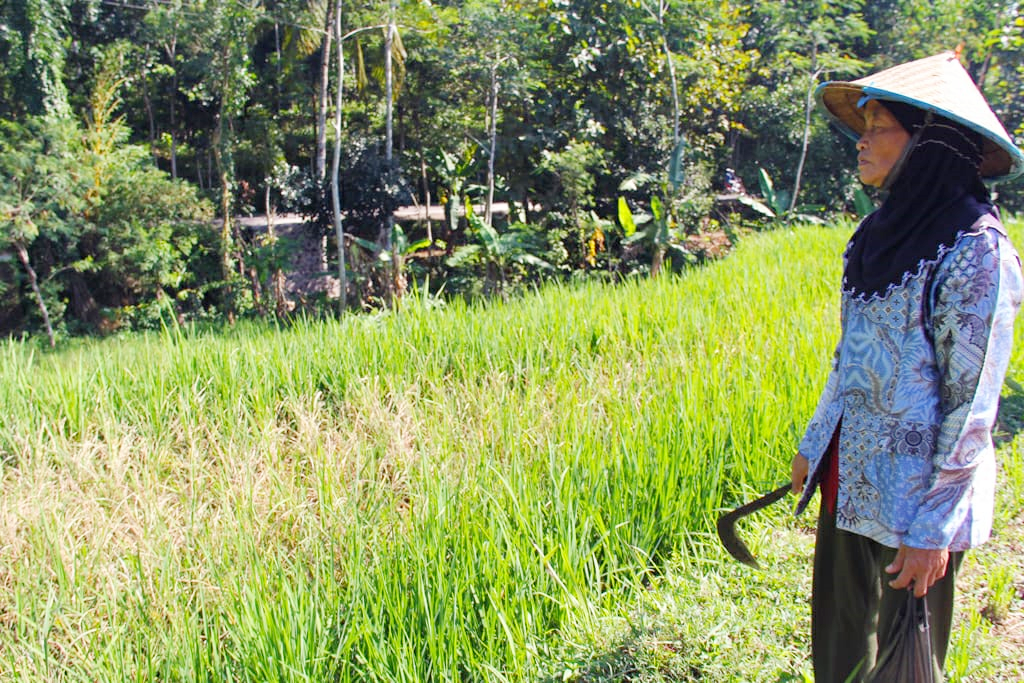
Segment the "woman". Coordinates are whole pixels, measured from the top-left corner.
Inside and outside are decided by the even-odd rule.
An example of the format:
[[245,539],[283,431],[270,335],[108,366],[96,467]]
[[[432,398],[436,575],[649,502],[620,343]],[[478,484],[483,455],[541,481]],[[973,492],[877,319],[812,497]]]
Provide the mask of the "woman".
[[861,223],[846,247],[842,288],[841,335],[826,386],[792,464],[792,489],[803,494],[797,510],[802,511],[819,484],[822,492],[816,544],[812,604],[814,678],[820,683],[859,681],[870,671],[908,588],[928,601],[935,669],[941,671],[950,633],[955,575],[965,550],[985,541],[991,532],[996,464],[991,434],[1011,346],[1014,319],[1024,291],[1019,261],[982,180],[1017,176],[1024,168],[1024,160],[954,54],[949,53],[905,64],[856,81],[825,83],[817,91],[818,102],[838,126],[857,139],[860,180],[883,191],[883,205]]

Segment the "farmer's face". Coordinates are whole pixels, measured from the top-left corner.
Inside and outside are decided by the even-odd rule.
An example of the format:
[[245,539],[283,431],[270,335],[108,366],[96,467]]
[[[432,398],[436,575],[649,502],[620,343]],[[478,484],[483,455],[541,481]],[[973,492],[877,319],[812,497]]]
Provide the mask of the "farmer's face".
[[897,162],[910,139],[910,135],[887,109],[877,101],[871,100],[865,106],[865,117],[866,127],[864,132],[857,142],[858,158],[858,168],[861,181],[867,185],[881,187]]

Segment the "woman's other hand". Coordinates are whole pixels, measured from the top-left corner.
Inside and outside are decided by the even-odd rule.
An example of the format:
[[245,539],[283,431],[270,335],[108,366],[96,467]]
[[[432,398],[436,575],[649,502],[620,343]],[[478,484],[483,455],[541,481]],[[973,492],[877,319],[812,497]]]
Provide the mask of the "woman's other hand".
[[920,597],[924,596],[932,585],[945,575],[950,552],[946,549],[920,549],[901,545],[893,562],[884,569],[888,574],[897,574],[896,578],[889,582],[890,587],[894,589],[903,589],[913,585],[915,596]]
[[791,466],[791,472],[792,492],[799,495],[803,490],[805,481],[807,477],[809,469],[809,463],[808,459],[798,452],[793,458]]

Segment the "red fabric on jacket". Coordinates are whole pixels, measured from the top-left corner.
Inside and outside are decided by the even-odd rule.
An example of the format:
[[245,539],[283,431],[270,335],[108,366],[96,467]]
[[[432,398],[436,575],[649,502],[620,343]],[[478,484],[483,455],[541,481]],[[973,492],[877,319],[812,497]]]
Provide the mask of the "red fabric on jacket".
[[841,422],[837,425],[831,439],[825,455],[825,471],[821,479],[820,484],[822,498],[830,514],[834,515],[835,511],[839,484],[839,460],[838,445]]

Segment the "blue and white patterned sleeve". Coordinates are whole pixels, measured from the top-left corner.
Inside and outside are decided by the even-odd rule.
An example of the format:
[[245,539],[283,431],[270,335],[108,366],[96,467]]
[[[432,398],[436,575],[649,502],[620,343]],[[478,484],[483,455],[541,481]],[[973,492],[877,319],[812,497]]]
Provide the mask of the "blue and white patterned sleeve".
[[[994,229],[965,237],[937,268],[931,291],[931,328],[941,392],[940,405],[942,417],[933,463],[934,468],[930,486],[903,541],[905,545],[918,548],[948,548],[954,541],[958,530],[963,528],[974,496],[994,497],[994,450],[990,434],[996,418],[999,396],[1009,361],[1013,335],[1013,323],[1024,291],[1019,258],[1006,237]],[[977,526],[987,534],[991,519]],[[980,509],[990,514],[991,501]]]
[[798,446],[798,453],[808,459],[809,465],[808,479],[803,492],[796,506],[795,514],[801,514],[807,506],[822,476],[821,466],[823,457],[843,412],[838,368],[840,348],[838,344],[832,358],[831,369],[814,413]]

